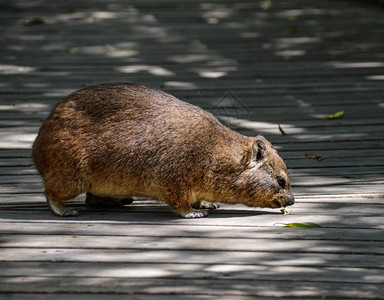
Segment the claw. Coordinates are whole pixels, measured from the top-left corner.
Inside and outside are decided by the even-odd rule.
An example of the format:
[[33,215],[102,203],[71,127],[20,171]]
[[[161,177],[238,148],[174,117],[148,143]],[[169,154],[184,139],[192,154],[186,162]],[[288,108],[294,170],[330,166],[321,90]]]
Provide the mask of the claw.
[[208,215],[208,211],[206,210],[194,210],[196,211],[192,211],[185,214],[180,214],[181,217],[190,219],[193,218],[202,218],[207,216]]
[[79,215],[81,211],[81,209],[66,209],[62,215],[58,215],[64,217],[75,217],[79,216]]

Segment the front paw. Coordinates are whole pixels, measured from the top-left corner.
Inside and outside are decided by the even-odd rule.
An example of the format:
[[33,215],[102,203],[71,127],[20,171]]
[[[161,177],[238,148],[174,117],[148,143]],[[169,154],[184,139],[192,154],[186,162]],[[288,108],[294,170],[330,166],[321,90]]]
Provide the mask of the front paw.
[[190,219],[193,218],[202,218],[207,216],[208,215],[208,211],[206,210],[196,210],[186,213],[179,213],[179,216]]
[[79,216],[79,215],[81,211],[81,209],[70,209],[68,208],[66,209],[62,212],[61,213],[57,213],[57,212],[52,210],[55,215],[62,217],[75,217]]
[[192,205],[193,208],[198,209],[205,209],[209,210],[214,209],[218,209],[220,207],[220,203],[216,202],[200,201]]

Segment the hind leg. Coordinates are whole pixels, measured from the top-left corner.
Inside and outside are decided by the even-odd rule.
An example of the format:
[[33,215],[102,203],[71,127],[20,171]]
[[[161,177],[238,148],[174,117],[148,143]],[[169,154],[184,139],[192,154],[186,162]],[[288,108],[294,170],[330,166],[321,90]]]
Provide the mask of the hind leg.
[[48,205],[50,209],[55,215],[63,217],[74,217],[79,215],[80,209],[72,209],[65,206],[62,202],[63,201],[54,200],[50,198],[47,195],[46,199],[47,198]]
[[[75,184],[71,183],[66,186],[63,181],[55,180],[53,184],[49,181],[45,181],[45,192],[48,205],[53,214],[63,217],[73,217],[79,215],[80,209],[74,209],[66,207],[63,203],[64,201],[69,200],[74,198],[84,192],[80,188],[76,187]],[[61,186],[56,186],[58,182]]]

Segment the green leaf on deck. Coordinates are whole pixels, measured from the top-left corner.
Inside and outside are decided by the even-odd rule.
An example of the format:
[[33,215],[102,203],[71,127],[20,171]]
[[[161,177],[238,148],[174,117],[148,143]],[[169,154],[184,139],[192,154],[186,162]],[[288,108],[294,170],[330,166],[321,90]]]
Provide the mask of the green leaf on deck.
[[336,119],[340,118],[344,115],[344,111],[339,111],[333,114],[327,116],[329,117],[326,118],[331,119]]
[[107,44],[106,47],[107,50],[111,52],[117,52],[122,51],[122,50],[115,47],[109,44]]
[[296,223],[282,223],[278,222],[280,223],[274,223],[277,224],[282,224],[287,227],[296,228],[322,228],[322,226],[318,224],[310,222]]
[[264,10],[268,10],[270,9],[272,5],[272,1],[270,0],[263,0],[262,5],[261,3],[261,8]]
[[318,224],[310,222],[304,222],[302,223],[289,223],[285,224],[285,226],[295,228],[321,228],[322,226]]
[[283,215],[285,216],[286,215],[290,215],[291,214],[291,210],[289,210],[289,209],[285,207],[280,210]]
[[80,50],[80,48],[76,47],[74,47],[67,50],[67,52],[71,54],[74,54],[79,52]]
[[304,155],[306,156],[305,157],[308,159],[315,159],[319,161],[322,161],[323,159],[322,157],[312,153],[308,153]]
[[287,134],[281,126],[279,123],[278,126],[280,133],[284,136],[288,135]]

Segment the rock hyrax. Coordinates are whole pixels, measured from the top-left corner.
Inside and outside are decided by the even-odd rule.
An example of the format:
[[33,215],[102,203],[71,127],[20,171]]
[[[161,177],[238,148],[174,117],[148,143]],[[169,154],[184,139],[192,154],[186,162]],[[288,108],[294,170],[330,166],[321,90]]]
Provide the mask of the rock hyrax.
[[53,213],[59,216],[78,216],[78,211],[66,207],[63,202],[85,192],[90,204],[103,200],[112,202],[116,199],[123,199],[120,204],[133,202],[126,197],[140,195],[164,201],[179,215],[186,218],[195,218],[207,216],[207,209],[217,208],[219,203],[236,204],[240,203],[253,207],[285,207],[294,203],[286,166],[278,153],[266,139],[260,136],[252,137],[244,136],[226,127],[211,114],[196,106],[186,103],[167,93],[137,84],[116,83],[104,84],[86,88],[73,93],[60,101],[42,126],[33,146],[33,156],[36,166],[44,180],[45,192],[49,206]]

